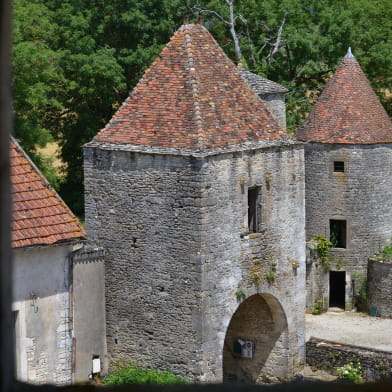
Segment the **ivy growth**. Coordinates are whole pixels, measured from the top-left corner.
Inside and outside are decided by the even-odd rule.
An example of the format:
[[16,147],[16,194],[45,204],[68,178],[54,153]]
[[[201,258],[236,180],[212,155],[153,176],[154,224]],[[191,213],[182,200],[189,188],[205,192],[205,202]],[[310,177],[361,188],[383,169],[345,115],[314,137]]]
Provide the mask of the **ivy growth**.
[[270,283],[274,283],[273,282],[275,279],[275,273],[271,270],[270,272],[265,275],[265,279]]
[[332,242],[328,241],[325,237],[321,236],[316,236],[312,238],[317,244],[316,248],[315,248],[319,254],[320,259],[323,264],[327,259],[328,254],[330,249],[333,245]]
[[241,290],[237,290],[235,294],[238,300],[244,299],[246,297],[245,293]]

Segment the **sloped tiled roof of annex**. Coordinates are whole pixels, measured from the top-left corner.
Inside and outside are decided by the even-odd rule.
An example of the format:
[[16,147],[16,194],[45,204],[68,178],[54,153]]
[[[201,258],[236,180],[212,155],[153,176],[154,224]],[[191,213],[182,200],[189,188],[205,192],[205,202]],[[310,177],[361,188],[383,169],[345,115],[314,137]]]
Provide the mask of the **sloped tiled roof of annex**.
[[239,69],[243,78],[247,81],[250,86],[257,94],[278,93],[282,94],[288,92],[287,88],[275,82],[260,76],[248,70],[242,65],[238,65],[238,69]]
[[10,146],[11,180],[12,200],[13,198],[12,247],[15,248],[43,245],[49,245],[66,241],[85,237],[85,233],[78,220],[38,170],[15,140],[11,137]]
[[350,49],[335,72],[333,77],[328,83],[303,125],[297,132],[297,138],[302,141],[311,141],[323,143],[352,144],[372,144],[388,142],[392,142],[392,122],[376,95]]
[[206,29],[202,25],[188,24],[181,26],[173,36],[170,41],[105,128],[98,133],[92,143],[102,143],[171,148],[189,151],[202,151],[256,141],[273,141],[287,137],[286,132],[280,129],[265,105],[249,87],[235,66]]

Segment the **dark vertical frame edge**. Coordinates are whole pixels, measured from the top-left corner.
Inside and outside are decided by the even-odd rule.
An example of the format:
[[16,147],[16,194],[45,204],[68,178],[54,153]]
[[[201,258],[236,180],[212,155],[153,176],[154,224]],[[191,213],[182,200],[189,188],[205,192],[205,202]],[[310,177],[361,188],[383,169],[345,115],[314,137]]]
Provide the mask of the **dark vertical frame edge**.
[[1,326],[0,349],[1,356],[0,377],[0,391],[10,391],[14,382],[14,344],[11,305],[11,283],[12,271],[10,241],[10,230],[11,206],[9,174],[9,136],[11,132],[12,126],[11,81],[11,0],[0,0],[0,281],[0,314]]

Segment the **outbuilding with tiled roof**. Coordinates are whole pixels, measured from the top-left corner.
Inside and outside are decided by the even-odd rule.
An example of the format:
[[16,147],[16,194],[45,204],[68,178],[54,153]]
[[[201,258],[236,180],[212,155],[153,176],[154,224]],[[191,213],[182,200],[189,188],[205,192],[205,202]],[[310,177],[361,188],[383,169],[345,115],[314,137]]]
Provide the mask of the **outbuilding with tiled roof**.
[[[68,385],[75,381],[87,381],[91,368],[93,354],[105,359],[104,330],[104,267],[99,248],[87,252],[82,246],[86,236],[85,231],[75,216],[29,158],[15,139],[10,138],[11,189],[13,202],[12,221],[13,274],[12,278],[13,296],[12,308],[15,330],[16,376],[18,380],[38,384]],[[103,369],[107,370],[102,361]]]

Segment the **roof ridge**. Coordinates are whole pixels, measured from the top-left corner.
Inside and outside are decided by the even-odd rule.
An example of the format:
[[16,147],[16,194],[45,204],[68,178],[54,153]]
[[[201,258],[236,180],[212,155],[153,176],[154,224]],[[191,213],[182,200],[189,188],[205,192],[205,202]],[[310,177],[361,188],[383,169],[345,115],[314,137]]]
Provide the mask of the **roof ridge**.
[[197,144],[199,147],[203,147],[205,139],[203,131],[203,124],[202,119],[201,108],[198,91],[198,83],[197,74],[193,57],[192,45],[193,46],[191,34],[189,34],[189,30],[185,30],[190,25],[184,25],[185,50],[187,57],[188,72],[189,78],[191,85],[192,90],[193,108],[192,121],[196,124],[197,138]]

